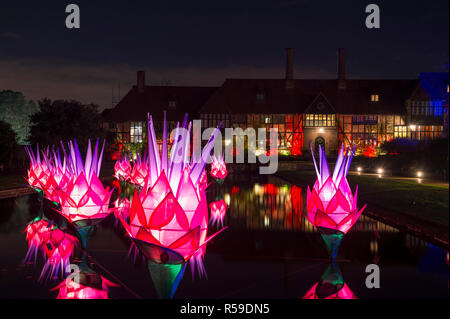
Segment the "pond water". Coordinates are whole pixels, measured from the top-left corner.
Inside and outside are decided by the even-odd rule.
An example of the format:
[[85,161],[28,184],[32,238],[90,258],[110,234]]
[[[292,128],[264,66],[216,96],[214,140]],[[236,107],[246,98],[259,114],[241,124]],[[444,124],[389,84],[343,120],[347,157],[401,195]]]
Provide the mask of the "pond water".
[[[174,298],[282,298],[299,299],[318,295],[333,296],[333,288],[318,290],[316,284],[322,279],[340,281],[338,296],[343,297],[366,298],[448,298],[448,252],[411,235],[399,231],[395,228],[363,215],[342,241],[336,265],[330,264],[325,244],[320,235],[304,217],[305,189],[290,185],[274,177],[269,177],[265,179],[234,181],[220,187],[214,183],[207,189],[209,202],[217,202],[218,206],[226,204],[227,208],[223,224],[229,227],[209,243],[203,261],[208,278],[201,278],[195,273],[193,278],[188,265]],[[27,224],[37,217],[40,207],[37,194],[0,201],[0,298],[57,298],[58,294],[65,295],[59,285],[66,280],[60,273],[40,278],[46,263],[41,253],[25,260],[28,248],[25,230]],[[90,285],[111,299],[132,298],[159,298],[145,260],[135,251],[122,226],[111,214],[96,227],[87,244],[86,258],[89,262]],[[380,271],[380,289],[367,289],[365,282],[368,275],[365,271],[368,264],[378,264]],[[44,202],[44,210],[47,221],[59,220],[52,203]],[[80,262],[80,252],[75,252],[70,264]],[[217,225],[210,225],[209,234],[221,228]],[[72,239],[69,226],[64,240]],[[106,293],[102,281],[106,286],[114,284]],[[51,250],[55,247],[47,242],[47,249]],[[53,241],[61,244],[61,238]]]

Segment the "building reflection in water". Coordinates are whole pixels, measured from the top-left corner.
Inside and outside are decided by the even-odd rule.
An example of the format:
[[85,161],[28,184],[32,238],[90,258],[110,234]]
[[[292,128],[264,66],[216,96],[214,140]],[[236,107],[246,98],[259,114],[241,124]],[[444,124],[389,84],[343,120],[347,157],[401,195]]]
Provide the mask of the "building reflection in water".
[[[229,218],[228,226],[232,227],[234,225],[248,229],[294,230],[301,230],[302,226],[303,196],[301,187],[296,186],[268,184],[254,184],[253,189],[242,189],[236,186],[230,187],[224,193],[224,199],[232,215],[227,214]],[[213,196],[220,191],[212,187],[210,192]]]
[[[229,213],[227,213],[229,220],[228,225],[254,230],[274,230],[312,232],[316,231],[311,223],[308,222],[303,216],[305,197],[305,193],[301,187],[295,185],[285,184],[276,184],[272,183],[260,184],[256,183],[250,188],[226,185],[222,187],[224,199],[229,208]],[[372,232],[395,233],[400,232],[395,228],[390,226],[363,215],[355,225],[352,230],[364,232]],[[213,188],[209,192],[212,199],[219,195],[219,188]]]

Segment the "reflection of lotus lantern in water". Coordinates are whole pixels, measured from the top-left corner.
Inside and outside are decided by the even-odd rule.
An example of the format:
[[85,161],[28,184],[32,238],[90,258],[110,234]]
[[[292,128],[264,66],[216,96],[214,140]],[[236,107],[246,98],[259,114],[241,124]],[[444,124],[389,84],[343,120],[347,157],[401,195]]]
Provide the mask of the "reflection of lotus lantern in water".
[[128,224],[120,215],[119,217],[127,232],[142,252],[149,259],[149,268],[152,278],[160,296],[165,298],[173,296],[184,272],[186,262],[190,261],[192,267],[197,266],[200,273],[204,273],[202,261],[207,242],[211,240],[215,235],[208,237],[208,208],[205,191],[206,183],[199,183],[206,163],[206,158],[212,149],[217,130],[206,145],[199,160],[189,164],[187,158],[189,150],[190,128],[186,131],[187,119],[186,117],[182,129],[177,128],[176,135],[172,146],[170,159],[168,159],[166,120],[164,124],[162,151],[161,156],[159,154],[151,116],[148,121],[149,151],[148,159],[150,168],[143,188],[139,195],[135,189],[130,211],[130,220]]
[[313,160],[317,175],[317,179],[311,191],[308,186],[307,195],[307,218],[320,232],[327,244],[331,257],[335,258],[337,254],[337,250],[344,234],[355,224],[365,207],[365,206],[359,211],[357,207],[357,188],[354,197],[346,178],[354,151],[350,154],[348,148],[345,152],[342,145],[332,176],[330,173],[324,149],[319,144],[319,150],[320,160],[318,169],[313,153]]
[[223,223],[226,213],[227,208],[228,208],[226,203],[224,199],[221,199],[210,203],[209,208],[210,208],[211,216],[211,225],[215,225],[223,227]]
[[74,267],[69,277],[51,290],[55,290],[59,289],[57,299],[108,299],[109,287],[117,287],[118,285],[108,280],[95,272],[84,263],[71,265]]
[[212,159],[210,173],[213,178],[220,184],[222,184],[228,173],[227,169],[223,156],[217,157],[213,156]]
[[36,259],[36,256],[39,250],[41,250],[46,260],[44,267],[41,274],[41,279],[46,273],[49,278],[50,277],[58,274],[59,270],[64,273],[71,257],[73,255],[73,251],[78,242],[76,237],[63,230],[53,223],[44,218],[38,217],[27,226],[25,230],[29,248],[25,260]]
[[356,295],[352,291],[343,280],[342,274],[338,266],[335,262],[331,262],[319,281],[310,288],[303,298],[304,299],[357,299]]
[[115,214],[116,216],[120,216],[119,215],[126,221],[128,221],[129,220],[130,208],[131,205],[129,199],[125,197],[120,197],[114,202]]

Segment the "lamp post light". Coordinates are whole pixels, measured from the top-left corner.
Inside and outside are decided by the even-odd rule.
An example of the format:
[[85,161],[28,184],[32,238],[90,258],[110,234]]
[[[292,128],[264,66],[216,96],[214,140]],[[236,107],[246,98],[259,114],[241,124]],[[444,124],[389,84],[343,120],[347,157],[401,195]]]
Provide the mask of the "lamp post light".
[[382,168],[378,168],[377,171],[379,179],[380,178],[381,178],[384,171]]

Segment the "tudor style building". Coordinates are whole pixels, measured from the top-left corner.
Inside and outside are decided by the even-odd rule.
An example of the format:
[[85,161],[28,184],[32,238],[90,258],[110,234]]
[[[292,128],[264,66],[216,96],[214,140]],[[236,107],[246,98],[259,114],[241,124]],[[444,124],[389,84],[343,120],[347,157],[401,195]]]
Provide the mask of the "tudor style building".
[[310,141],[316,149],[320,145],[324,146],[327,154],[336,153],[341,143],[358,145],[360,150],[368,146],[376,148],[385,142],[397,138],[410,138],[419,140],[436,139],[448,131],[448,73],[422,73],[418,79],[404,80],[383,80],[347,79],[345,73],[345,49],[339,49],[338,72],[336,79],[293,79],[293,49],[287,49],[286,79],[228,79],[210,97],[200,111],[204,126],[215,126],[221,121],[235,127],[256,127],[277,128],[279,133],[278,142],[278,150],[282,153],[300,155],[309,149]]
[[345,69],[345,49],[339,49],[338,57],[338,70],[336,79],[294,79],[293,49],[289,48],[287,52],[286,74],[284,79],[226,79],[221,87],[201,87],[145,86],[144,72],[138,71],[138,83],[130,91],[106,117],[106,125],[117,134],[117,140],[125,145],[142,142],[145,129],[144,123],[147,112],[151,112],[159,124],[164,110],[168,110],[168,118],[172,127],[183,118],[185,112],[189,113],[191,118],[201,118],[203,128],[214,127],[223,122],[222,127],[256,128],[261,127],[278,129],[278,151],[283,154],[301,155],[308,150],[310,141],[316,149],[320,145],[324,146],[327,154],[335,154],[341,143],[357,145],[359,150],[369,147],[375,148],[387,141],[397,138],[409,138],[419,140],[435,139],[446,135],[448,131],[448,73],[421,73],[417,79],[393,80],[347,79]]

